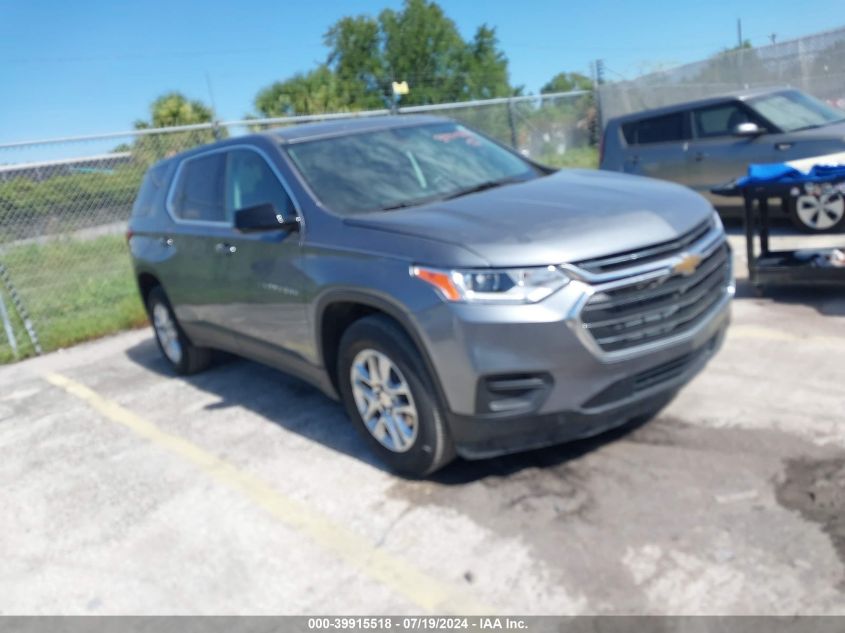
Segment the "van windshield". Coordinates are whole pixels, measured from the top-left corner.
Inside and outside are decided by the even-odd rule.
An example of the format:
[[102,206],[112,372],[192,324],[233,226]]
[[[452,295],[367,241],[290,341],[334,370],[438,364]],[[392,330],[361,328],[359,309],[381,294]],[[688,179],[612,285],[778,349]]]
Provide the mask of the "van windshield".
[[410,126],[293,143],[284,147],[305,180],[322,203],[332,210],[346,214],[402,208],[453,197],[540,176],[541,172],[525,160],[459,124],[446,122],[440,123]]
[[845,112],[827,105],[823,102],[799,91],[792,90],[756,97],[748,100],[747,104],[753,109],[784,132],[791,132],[820,127],[833,123],[845,121]]

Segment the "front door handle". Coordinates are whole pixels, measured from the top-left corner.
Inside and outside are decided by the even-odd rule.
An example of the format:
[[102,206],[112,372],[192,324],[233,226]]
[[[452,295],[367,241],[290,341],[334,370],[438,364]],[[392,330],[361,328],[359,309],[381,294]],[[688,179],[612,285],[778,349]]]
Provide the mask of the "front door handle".
[[702,152],[698,152],[694,155],[694,159],[697,163],[702,161],[706,158],[706,154]]
[[777,143],[775,146],[776,149],[780,151],[784,151],[790,149],[793,145],[793,143],[789,143],[786,142],[782,143]]
[[237,250],[236,246],[228,243],[223,242],[215,244],[215,253],[223,255],[230,255],[235,254]]

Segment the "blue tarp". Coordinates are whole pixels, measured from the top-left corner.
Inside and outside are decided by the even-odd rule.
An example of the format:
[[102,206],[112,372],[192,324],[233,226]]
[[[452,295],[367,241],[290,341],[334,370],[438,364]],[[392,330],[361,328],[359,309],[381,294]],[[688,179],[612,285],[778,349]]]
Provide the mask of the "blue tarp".
[[786,163],[774,163],[770,164],[750,164],[748,170],[748,175],[736,181],[736,187],[742,187],[750,185],[769,183],[784,183],[827,182],[841,180],[845,180],[845,165],[816,165],[808,172],[802,172]]

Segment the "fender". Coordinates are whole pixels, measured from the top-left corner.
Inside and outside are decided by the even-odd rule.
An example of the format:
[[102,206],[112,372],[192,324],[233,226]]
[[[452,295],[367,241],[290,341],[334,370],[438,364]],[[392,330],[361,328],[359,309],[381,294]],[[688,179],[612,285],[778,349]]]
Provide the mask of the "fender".
[[[370,291],[350,289],[327,290],[314,303],[312,316],[315,327],[314,333],[318,358],[323,366],[324,355],[322,329],[324,314],[329,306],[336,303],[357,303],[378,310],[397,321],[417,349],[428,373],[435,390],[435,395],[442,406],[448,411],[448,402],[442,389],[439,377],[432,362],[428,351],[418,332],[411,316],[394,298],[389,295]],[[329,369],[324,367],[326,374],[330,374]]]

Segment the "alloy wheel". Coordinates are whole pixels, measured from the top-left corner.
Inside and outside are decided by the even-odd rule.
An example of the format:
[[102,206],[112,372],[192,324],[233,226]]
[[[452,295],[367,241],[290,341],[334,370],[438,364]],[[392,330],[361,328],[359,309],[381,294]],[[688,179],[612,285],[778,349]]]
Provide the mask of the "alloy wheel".
[[159,342],[164,353],[167,357],[174,365],[178,365],[182,358],[183,352],[176,325],[167,306],[161,303],[156,303],[153,308],[153,327]]
[[808,194],[799,196],[795,202],[797,216],[804,225],[815,231],[823,231],[831,228],[841,221],[845,212],[845,200],[839,192],[825,193],[818,196]]
[[356,355],[350,368],[350,377],[353,395],[357,409],[368,431],[385,448],[398,453],[406,452],[413,446],[418,434],[419,424],[418,414],[408,382],[396,364],[384,353],[371,349],[364,349]]

